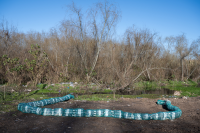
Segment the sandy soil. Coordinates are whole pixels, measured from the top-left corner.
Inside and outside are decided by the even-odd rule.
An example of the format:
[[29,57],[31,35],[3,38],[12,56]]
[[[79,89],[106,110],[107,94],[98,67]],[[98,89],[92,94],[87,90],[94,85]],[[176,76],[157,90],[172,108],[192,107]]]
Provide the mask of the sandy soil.
[[[169,99],[173,105],[177,106],[181,109],[183,113],[181,117],[172,121],[172,120],[159,121],[153,120],[146,121],[142,120],[142,121],[122,119],[113,118],[109,118],[101,117],[103,118],[93,117],[89,118],[83,117],[80,118],[76,117],[65,117],[45,116],[41,116],[33,114],[29,114],[23,113],[19,111],[11,112],[0,115],[0,132],[5,133],[3,132],[13,133],[17,132],[24,133],[38,133],[42,132],[45,133],[49,132],[58,133],[76,133],[80,132],[87,133],[91,132],[98,133],[102,133],[131,132],[138,133],[136,132],[155,133],[159,133],[163,132],[172,133],[181,132],[179,133],[190,132],[200,132],[200,97],[193,97],[186,99],[179,98],[181,99]],[[52,105],[44,106],[47,108],[73,108],[96,109],[105,109],[120,110],[128,112],[137,113],[153,113],[161,111],[166,111],[161,105],[157,105],[156,103],[158,99],[149,99],[145,98],[137,99],[128,99],[123,98],[118,101],[108,101],[110,102],[103,101],[95,102],[79,101],[71,100],[56,104]]]

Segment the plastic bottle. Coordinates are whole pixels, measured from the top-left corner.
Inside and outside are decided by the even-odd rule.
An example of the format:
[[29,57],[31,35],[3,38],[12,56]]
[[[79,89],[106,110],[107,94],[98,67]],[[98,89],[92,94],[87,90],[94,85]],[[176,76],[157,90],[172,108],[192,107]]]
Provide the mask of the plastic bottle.
[[17,108],[18,108],[19,111],[26,113],[31,113],[39,115],[50,116],[58,116],[77,117],[107,117],[120,118],[138,120],[165,120],[169,119],[172,120],[178,118],[182,115],[182,113],[181,109],[175,106],[171,105],[171,102],[168,100],[159,100],[158,99],[157,104],[165,106],[169,111],[170,112],[159,112],[151,114],[143,113],[134,113],[124,112],[120,110],[99,109],[89,109],[85,110],[81,108],[71,109],[67,109],[57,108],[53,109],[49,108],[41,108],[38,106],[43,106],[53,104],[59,102],[60,102],[74,98],[74,96],[70,94],[62,97],[59,97],[47,99],[45,99],[38,101],[26,103],[19,103]]

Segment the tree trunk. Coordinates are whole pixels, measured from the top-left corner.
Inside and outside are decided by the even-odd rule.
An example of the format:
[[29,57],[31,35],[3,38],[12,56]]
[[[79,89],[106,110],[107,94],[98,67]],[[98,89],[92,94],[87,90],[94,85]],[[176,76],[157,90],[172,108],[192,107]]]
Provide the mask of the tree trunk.
[[90,74],[89,76],[87,72],[86,76],[88,84],[89,82],[90,78]]
[[183,60],[182,58],[180,64],[181,62],[181,81],[183,81],[183,76],[184,78],[183,71]]
[[148,75],[148,79],[151,80],[150,77],[150,75],[148,69],[146,68],[147,73]]
[[116,90],[113,91],[113,97],[115,101],[115,92]]

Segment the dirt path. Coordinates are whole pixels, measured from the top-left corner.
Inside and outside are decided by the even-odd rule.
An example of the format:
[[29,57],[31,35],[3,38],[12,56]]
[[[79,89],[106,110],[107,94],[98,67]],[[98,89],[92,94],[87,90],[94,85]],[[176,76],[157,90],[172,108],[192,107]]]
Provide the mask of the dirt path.
[[[177,106],[181,109],[183,113],[181,117],[172,121],[171,120],[159,121],[154,120],[146,121],[142,120],[142,121],[122,119],[113,118],[109,118],[101,117],[103,118],[93,117],[89,118],[83,117],[80,118],[76,117],[65,117],[45,116],[41,116],[33,114],[29,114],[23,113],[19,111],[6,113],[0,115],[0,132],[15,132],[26,133],[41,132],[46,133],[52,132],[61,133],[92,132],[99,133],[106,132],[110,133],[123,132],[136,132],[157,133],[163,132],[172,133],[178,132],[182,133],[187,132],[200,132],[200,97],[192,97],[194,98],[182,99],[169,99],[173,105]],[[120,99],[119,101],[107,102],[102,101],[98,102],[94,102],[78,101],[71,100],[56,104],[52,105],[44,106],[47,108],[73,108],[96,109],[104,109],[121,110],[125,112],[140,113],[153,113],[161,111],[166,111],[161,105],[157,105],[156,103],[158,99],[151,99],[143,98],[141,99]]]

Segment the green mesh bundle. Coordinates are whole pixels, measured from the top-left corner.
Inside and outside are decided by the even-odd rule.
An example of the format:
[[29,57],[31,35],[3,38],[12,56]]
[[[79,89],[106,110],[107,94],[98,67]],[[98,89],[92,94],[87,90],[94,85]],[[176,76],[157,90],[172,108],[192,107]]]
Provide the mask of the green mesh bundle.
[[145,113],[134,113],[124,112],[120,110],[99,109],[89,109],[85,110],[81,108],[72,109],[54,108],[56,109],[46,108],[41,108],[38,106],[43,106],[53,104],[64,101],[74,98],[74,96],[70,94],[62,97],[51,98],[49,99],[45,99],[38,101],[26,103],[19,103],[18,106],[18,110],[24,113],[31,113],[39,115],[48,116],[57,116],[76,117],[107,117],[120,118],[136,120],[168,120],[166,119],[172,120],[178,118],[182,115],[182,110],[177,107],[170,104],[172,103],[168,100],[158,100],[157,103],[158,105],[162,105],[166,107],[169,112],[159,112],[151,114]]

